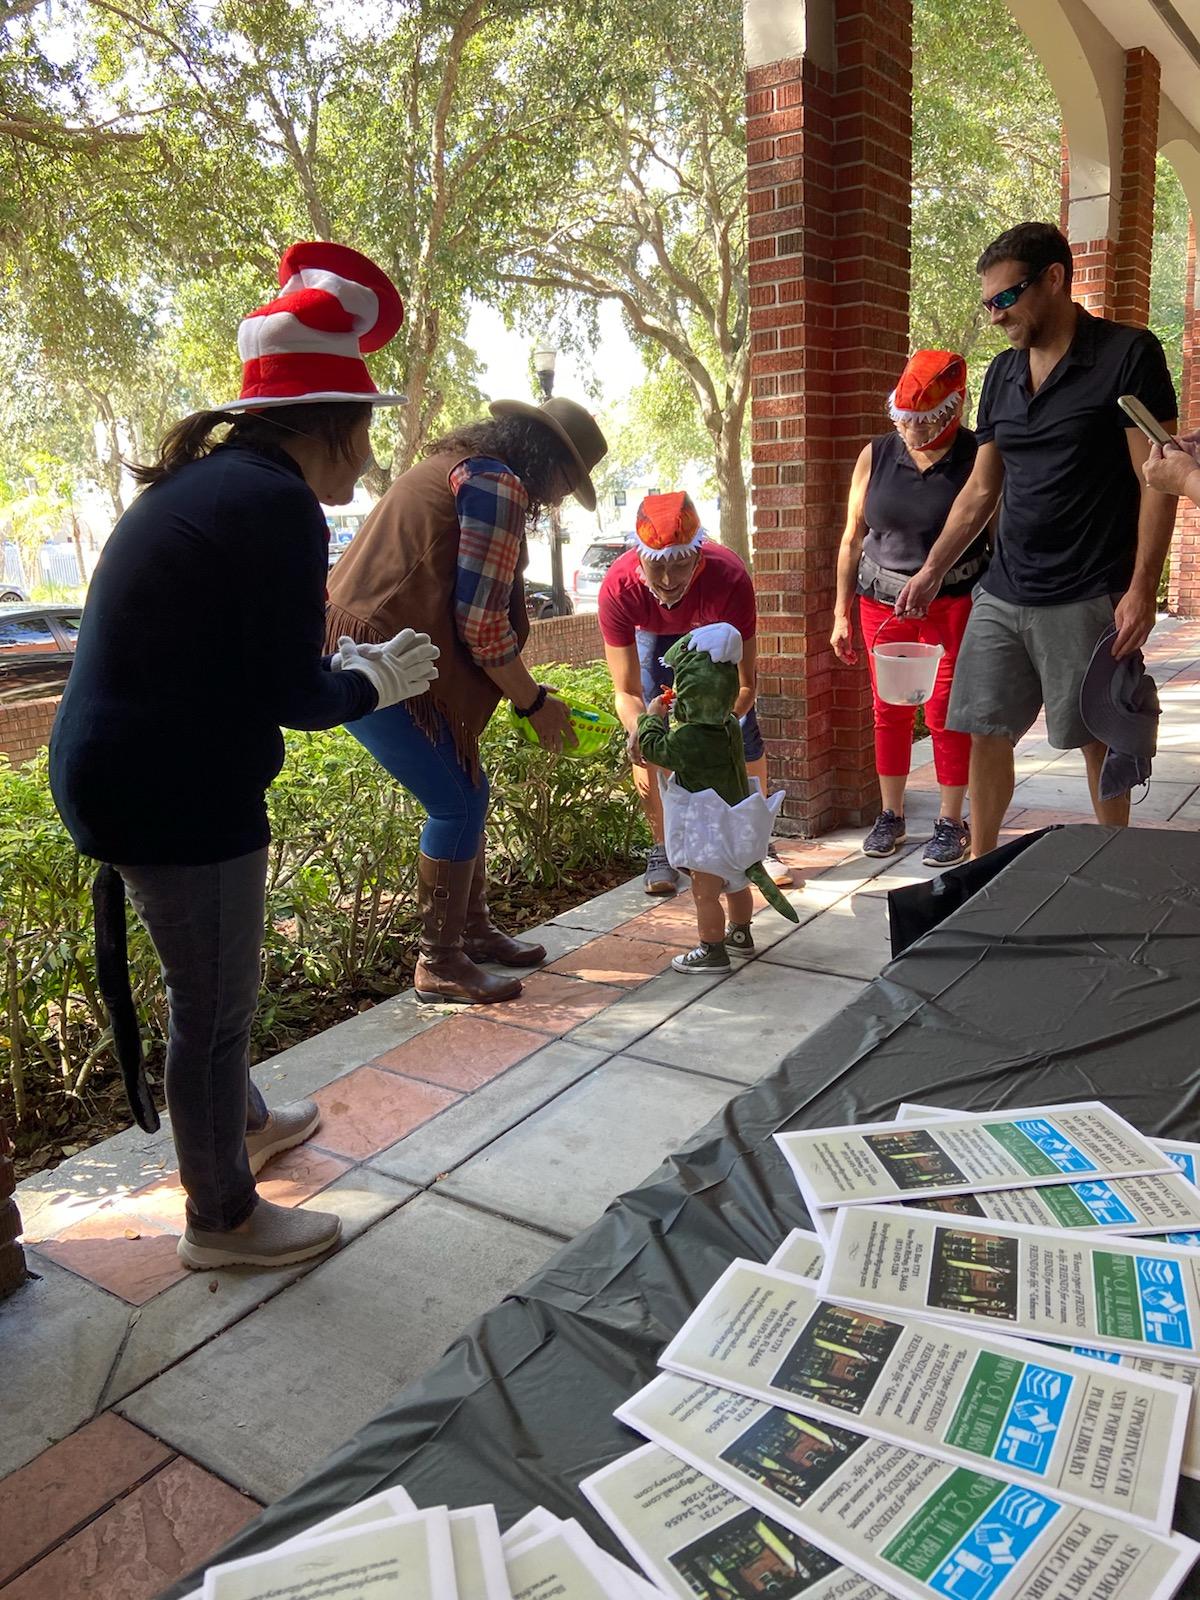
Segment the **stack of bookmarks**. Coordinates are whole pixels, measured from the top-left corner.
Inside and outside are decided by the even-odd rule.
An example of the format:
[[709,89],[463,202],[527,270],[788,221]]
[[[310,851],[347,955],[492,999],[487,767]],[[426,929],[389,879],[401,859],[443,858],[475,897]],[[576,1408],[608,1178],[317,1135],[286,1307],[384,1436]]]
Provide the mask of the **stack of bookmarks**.
[[975,1115],[909,1104],[894,1122],[776,1134],[817,1230],[793,1232],[769,1262],[734,1261],[661,1354],[662,1373],[615,1412],[645,1443],[582,1481],[581,1490],[646,1576],[642,1577],[598,1547],[578,1524],[537,1509],[501,1537],[492,1508],[416,1510],[401,1489],[385,1491],[272,1552],[209,1569],[203,1600],[642,1600],[653,1594],[713,1600],[1167,1600],[1181,1590],[1200,1547],[1171,1528],[1179,1475],[1200,1477],[1200,1421],[1191,1412],[1200,1366],[1200,1146],[1148,1139],[1100,1101]]

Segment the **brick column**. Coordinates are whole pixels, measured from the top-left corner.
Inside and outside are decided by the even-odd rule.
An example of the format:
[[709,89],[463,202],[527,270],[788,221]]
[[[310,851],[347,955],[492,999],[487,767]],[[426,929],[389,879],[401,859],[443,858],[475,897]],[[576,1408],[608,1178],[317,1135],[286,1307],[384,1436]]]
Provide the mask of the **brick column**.
[[1112,315],[1116,320],[1142,326],[1149,324],[1160,91],[1160,69],[1158,59],[1143,47],[1126,52],[1126,66],[1118,241],[1112,289]]
[[9,1295],[25,1281],[26,1273],[23,1251],[17,1241],[22,1230],[21,1220],[14,1196],[15,1178],[10,1145],[4,1124],[0,1121],[0,1300]]
[[[1160,94],[1160,70],[1157,58],[1143,47],[1126,51],[1119,167],[1109,175],[1116,203],[1108,206],[1109,234],[1099,237],[1079,237],[1072,212],[1070,148],[1064,133],[1060,224],[1070,240],[1075,261],[1074,298],[1094,314],[1142,326],[1148,324]],[[1095,207],[1083,204],[1079,213],[1095,215]]]
[[[1168,609],[1172,614],[1192,618],[1200,617],[1200,508],[1187,501],[1181,501],[1171,550],[1168,589]],[[1182,430],[1190,432],[1200,426],[1200,285],[1197,272],[1197,219],[1193,212],[1189,228],[1183,348],[1183,365],[1179,412]]]
[[804,52],[768,60],[751,45],[786,36],[795,0],[747,0],[747,121],[750,252],[751,418],[755,575],[759,599],[759,716],[768,740],[771,778],[788,793],[783,814],[794,831],[812,834],[872,817],[878,807],[867,669],[838,666],[828,647],[834,597],[836,549],[842,532],[850,470],[865,441],[885,428],[883,406],[907,355],[911,174],[911,0],[807,0]]

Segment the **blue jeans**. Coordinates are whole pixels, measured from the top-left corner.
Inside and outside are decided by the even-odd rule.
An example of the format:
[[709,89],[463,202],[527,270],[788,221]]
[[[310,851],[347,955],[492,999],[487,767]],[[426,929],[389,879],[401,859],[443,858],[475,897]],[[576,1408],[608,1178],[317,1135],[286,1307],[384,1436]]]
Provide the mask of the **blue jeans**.
[[483,771],[474,785],[459,759],[448,724],[442,717],[436,742],[430,740],[415,723],[403,701],[346,725],[347,729],[397,781],[423,805],[429,815],[421,835],[421,850],[426,856],[438,860],[461,861],[475,858],[482,837],[489,799],[489,783]]
[[245,1147],[245,1132],[261,1129],[269,1113],[249,1074],[250,1029],[259,993],[268,856],[266,848],[235,859],[203,865],[118,866],[128,897],[154,944],[166,983],[169,1007],[165,1090],[189,1222],[203,1230],[220,1232],[236,1227],[255,1208],[256,1190]]
[[[661,658],[683,635],[660,635],[638,630],[635,635],[641,672],[643,696],[647,704],[665,687],[672,686],[674,679],[673,669],[662,663]],[[753,704],[741,721],[745,759],[748,764],[762,758],[765,747]]]

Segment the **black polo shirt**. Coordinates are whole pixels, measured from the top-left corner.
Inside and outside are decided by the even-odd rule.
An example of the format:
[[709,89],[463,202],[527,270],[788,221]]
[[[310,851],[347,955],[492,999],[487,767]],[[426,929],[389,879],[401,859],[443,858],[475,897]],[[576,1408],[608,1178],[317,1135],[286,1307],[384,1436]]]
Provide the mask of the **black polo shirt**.
[[1162,347],[1152,332],[1095,317],[1078,307],[1078,327],[1071,346],[1037,392],[1030,395],[1028,351],[1004,351],[992,360],[984,381],[975,428],[979,444],[996,443],[1004,465],[1004,485],[995,554],[982,584],[987,593],[1020,606],[1053,605],[1124,592],[1133,573],[1141,489],[1125,441],[1128,421],[1115,402],[1121,394],[1135,394],[1161,422],[1177,417],[1177,402]]

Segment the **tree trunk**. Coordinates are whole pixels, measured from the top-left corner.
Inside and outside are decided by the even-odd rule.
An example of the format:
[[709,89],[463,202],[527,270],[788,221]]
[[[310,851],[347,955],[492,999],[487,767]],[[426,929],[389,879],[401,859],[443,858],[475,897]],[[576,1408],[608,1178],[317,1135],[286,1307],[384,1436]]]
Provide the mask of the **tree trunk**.
[[715,472],[720,500],[720,535],[722,544],[740,557],[749,569],[752,565],[749,535],[748,498],[743,470],[740,420],[736,426],[728,415],[723,420],[720,434],[715,441]]

